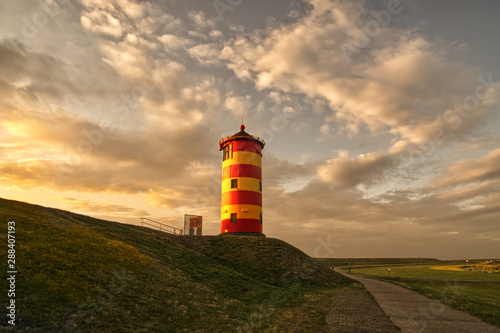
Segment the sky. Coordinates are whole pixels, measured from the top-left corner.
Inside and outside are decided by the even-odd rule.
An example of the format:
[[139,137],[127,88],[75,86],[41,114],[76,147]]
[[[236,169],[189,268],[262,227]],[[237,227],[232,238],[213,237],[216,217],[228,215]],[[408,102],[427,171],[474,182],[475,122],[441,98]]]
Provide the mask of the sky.
[[217,141],[238,131],[243,118],[247,133],[263,137],[263,192],[264,234],[281,239],[316,257],[432,257],[444,259],[500,257],[500,44],[499,1],[423,1],[245,0],[185,1],[81,0],[1,1],[0,6],[0,197],[33,203],[125,223],[138,224],[142,216],[181,228],[184,214],[203,215],[203,234],[216,236],[220,231],[220,215],[222,156]]

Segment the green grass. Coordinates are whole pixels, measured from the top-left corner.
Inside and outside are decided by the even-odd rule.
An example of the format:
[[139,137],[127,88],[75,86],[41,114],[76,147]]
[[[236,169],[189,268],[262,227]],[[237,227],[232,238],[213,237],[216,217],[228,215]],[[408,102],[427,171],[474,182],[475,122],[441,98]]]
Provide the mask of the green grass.
[[[463,311],[477,317],[486,322],[500,327],[500,281],[500,274],[465,270],[458,268],[464,264],[442,265],[393,266],[377,267],[351,267],[351,274],[367,275],[400,285],[447,304],[455,309]],[[391,271],[391,277],[387,276],[389,267]],[[467,282],[467,280],[475,280],[479,282]],[[343,270],[348,271],[344,266]]]
[[454,308],[468,313],[479,318],[484,321],[496,326],[500,327],[500,284],[485,281],[481,282],[438,281],[423,281],[391,280],[383,279],[387,281],[401,285],[426,296],[443,302]]
[[444,263],[441,260],[432,258],[317,258],[318,261],[326,265],[331,266],[333,265],[338,267],[349,266],[365,266],[388,265],[398,265],[421,264],[425,264]]
[[[331,292],[338,287],[352,285],[351,281],[321,265],[293,246],[276,239],[234,236],[210,237],[171,236],[146,228],[100,220],[77,214],[9,200],[0,199],[0,256],[7,258],[6,233],[8,221],[16,221],[16,289],[17,329],[33,332],[111,332],[115,331],[152,332],[232,332],[250,330],[262,332],[289,331],[299,327],[301,332],[321,332],[327,329],[326,316],[330,307]],[[2,292],[8,291],[5,267],[0,274]],[[0,307],[5,310],[6,298],[1,297]],[[5,326],[6,320],[4,315],[0,325]]]
[[[456,279],[461,280],[500,280],[500,274],[466,270],[452,270],[448,269],[459,265],[437,265],[429,266],[395,266],[373,267],[351,267],[351,274],[359,274],[383,276],[388,276],[389,274],[388,269],[391,269],[390,273],[392,277],[412,278],[435,279],[452,280]],[[343,271],[347,270],[344,266]]]
[[[331,309],[331,302],[335,289],[325,289],[318,293],[314,288],[310,289],[306,288],[300,296],[287,303],[287,306],[274,309],[274,313],[273,320],[267,322],[258,330],[253,331],[260,332],[325,332],[330,330],[324,325],[318,325],[318,323],[324,323],[326,313],[323,309]],[[262,308],[262,315],[268,311],[273,311],[272,306],[268,309]],[[354,288],[354,286],[350,286],[347,288]]]

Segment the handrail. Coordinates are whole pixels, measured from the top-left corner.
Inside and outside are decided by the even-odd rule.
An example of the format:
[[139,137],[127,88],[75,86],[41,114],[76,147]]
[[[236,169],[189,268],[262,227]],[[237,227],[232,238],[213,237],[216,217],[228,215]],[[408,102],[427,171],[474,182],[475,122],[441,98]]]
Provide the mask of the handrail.
[[[141,223],[144,227],[145,224],[156,228],[161,231],[172,234],[176,235],[178,234],[182,235],[183,234],[183,230],[178,228],[173,227],[148,218],[140,218],[141,222]],[[151,223],[145,222],[145,220],[156,223],[158,225],[155,225]]]

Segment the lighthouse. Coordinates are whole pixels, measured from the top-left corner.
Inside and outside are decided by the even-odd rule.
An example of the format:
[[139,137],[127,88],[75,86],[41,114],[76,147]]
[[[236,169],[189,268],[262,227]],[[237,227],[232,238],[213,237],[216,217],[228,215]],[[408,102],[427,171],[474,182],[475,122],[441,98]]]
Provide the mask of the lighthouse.
[[256,136],[251,135],[245,132],[245,126],[241,124],[239,132],[231,136],[224,137],[219,141],[220,149],[223,153],[222,191],[221,210],[221,234],[230,234],[260,236],[266,236],[262,233],[263,229],[262,194],[262,170],[261,166],[262,154],[262,150],[265,144],[264,140]]

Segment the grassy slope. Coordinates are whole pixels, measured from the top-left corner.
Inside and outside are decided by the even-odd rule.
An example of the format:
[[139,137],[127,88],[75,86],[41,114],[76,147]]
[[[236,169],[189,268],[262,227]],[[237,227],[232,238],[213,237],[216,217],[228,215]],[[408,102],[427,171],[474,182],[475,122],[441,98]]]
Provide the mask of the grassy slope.
[[[326,328],[325,318],[333,288],[347,285],[352,282],[317,263],[299,250],[279,240],[254,237],[181,237],[171,236],[145,228],[100,220],[77,214],[9,200],[0,199],[1,257],[6,258],[6,221],[16,221],[16,261],[18,271],[16,284],[17,328],[32,332],[63,331],[99,332],[103,331],[226,332],[251,329],[256,331],[293,330],[320,332]],[[5,269],[1,269],[2,292],[7,290]],[[5,299],[1,297],[0,307],[5,309]]]

